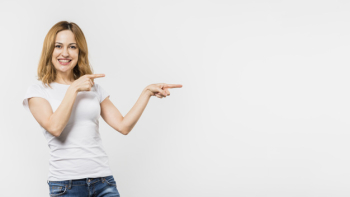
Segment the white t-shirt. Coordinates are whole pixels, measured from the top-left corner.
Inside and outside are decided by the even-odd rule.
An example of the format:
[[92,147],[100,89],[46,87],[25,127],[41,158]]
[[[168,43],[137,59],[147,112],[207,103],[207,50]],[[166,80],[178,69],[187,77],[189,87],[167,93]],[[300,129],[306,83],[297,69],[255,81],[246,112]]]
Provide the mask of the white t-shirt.
[[[91,91],[82,91],[78,92],[69,120],[66,126],[59,137],[55,137],[47,131],[39,124],[40,127],[48,143],[50,150],[48,181],[60,181],[76,179],[101,177],[113,175],[109,165],[109,161],[101,140],[99,131],[100,103],[109,95],[99,84],[95,83],[92,87]],[[28,104],[28,98],[35,97],[40,97],[46,99],[51,105],[53,112],[58,108],[64,97],[69,86],[71,86],[54,82],[50,84],[52,88],[46,87],[40,82],[29,87],[23,101],[24,108],[30,112]]]

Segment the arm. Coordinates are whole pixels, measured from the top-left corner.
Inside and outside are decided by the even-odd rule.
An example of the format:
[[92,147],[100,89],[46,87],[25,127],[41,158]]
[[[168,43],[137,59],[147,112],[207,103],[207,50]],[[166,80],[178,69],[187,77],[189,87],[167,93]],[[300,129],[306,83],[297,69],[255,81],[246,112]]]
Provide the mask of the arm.
[[30,110],[34,117],[41,126],[54,136],[59,137],[67,124],[70,117],[71,113],[77,94],[76,88],[70,86],[67,91],[64,98],[59,106],[55,112],[53,113],[51,106],[47,100],[39,97],[33,97],[28,99],[28,103]]
[[106,121],[106,123],[116,130],[125,135],[127,135],[133,128],[141,116],[143,112],[146,107],[151,96],[150,91],[145,88],[142,92],[140,96],[135,104],[129,112],[123,117],[119,111],[113,104],[109,99],[108,97],[102,102],[101,103],[101,114],[102,118]]

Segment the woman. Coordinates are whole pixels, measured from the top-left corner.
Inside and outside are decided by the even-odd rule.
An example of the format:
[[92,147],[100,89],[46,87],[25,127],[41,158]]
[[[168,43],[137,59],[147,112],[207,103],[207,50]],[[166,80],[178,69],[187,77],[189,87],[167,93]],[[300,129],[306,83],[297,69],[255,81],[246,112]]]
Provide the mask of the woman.
[[142,92],[134,107],[123,117],[119,111],[109,99],[109,94],[98,84],[93,79],[106,76],[103,74],[93,74],[88,58],[88,48],[83,32],[76,24],[62,21],[54,25],[47,34],[44,43],[41,57],[38,68],[38,79],[41,83],[30,85],[23,101],[23,105],[34,117],[40,125],[47,140],[50,151],[48,182],[51,196],[72,196],[76,197],[85,196],[120,196],[113,175],[108,163],[108,158],[102,144],[99,132],[99,116],[101,115],[108,125],[126,136],[135,125],[145,108],[151,96],[162,98],[170,95],[169,88],[181,88],[180,84],[175,85],[161,83],[148,85]]

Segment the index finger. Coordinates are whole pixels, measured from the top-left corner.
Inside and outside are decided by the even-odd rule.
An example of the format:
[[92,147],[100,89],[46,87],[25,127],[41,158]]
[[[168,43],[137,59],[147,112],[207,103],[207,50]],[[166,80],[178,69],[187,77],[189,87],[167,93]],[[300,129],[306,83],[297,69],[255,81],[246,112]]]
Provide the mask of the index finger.
[[162,87],[169,88],[180,88],[183,86],[180,84],[166,84]]
[[105,74],[89,74],[85,76],[88,76],[86,77],[92,78],[96,78],[105,77]]

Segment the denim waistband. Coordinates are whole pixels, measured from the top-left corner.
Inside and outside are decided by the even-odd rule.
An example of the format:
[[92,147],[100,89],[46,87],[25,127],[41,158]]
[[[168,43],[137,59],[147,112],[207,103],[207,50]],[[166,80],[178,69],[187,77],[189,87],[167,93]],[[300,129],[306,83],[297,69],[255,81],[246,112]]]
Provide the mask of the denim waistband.
[[103,177],[91,178],[75,179],[71,180],[59,181],[47,181],[48,185],[49,184],[66,185],[70,187],[69,188],[72,186],[83,185],[90,185],[99,181],[100,181],[104,182],[106,178],[112,177],[114,175],[110,175],[110,176]]

